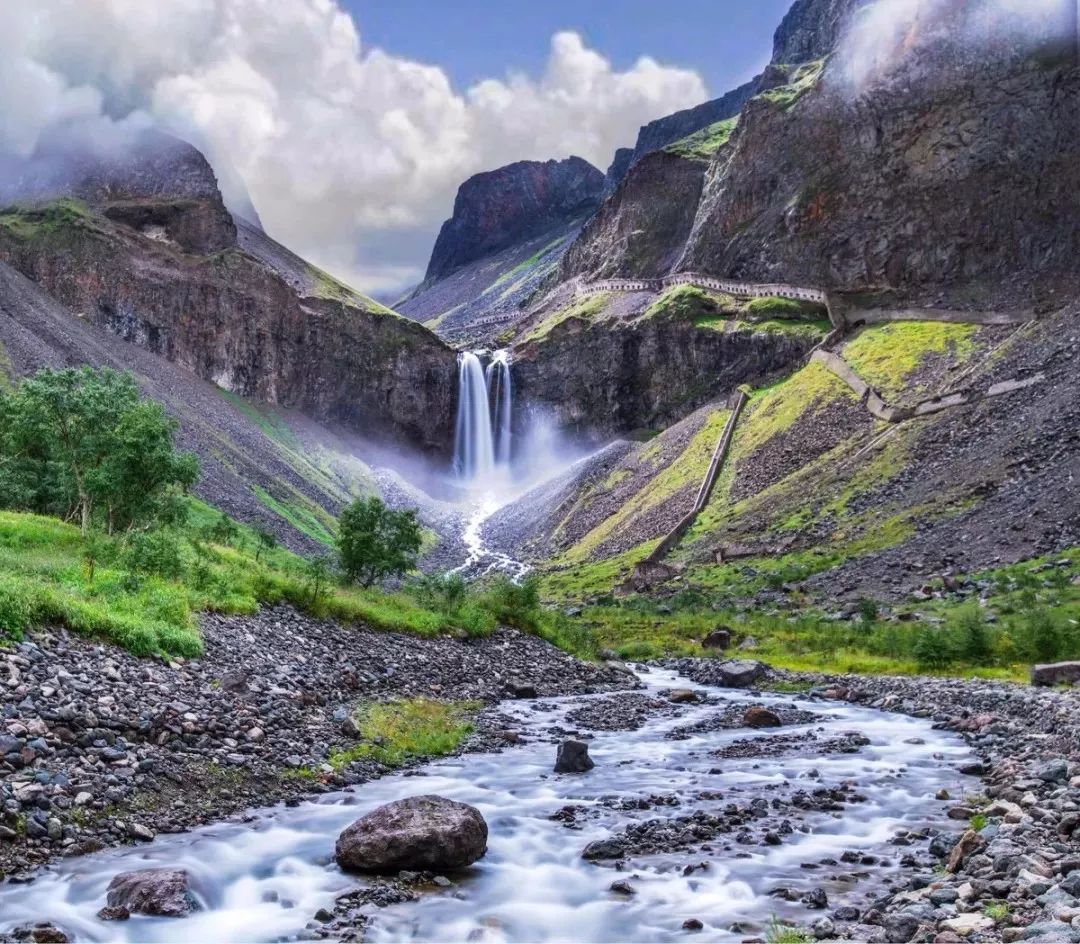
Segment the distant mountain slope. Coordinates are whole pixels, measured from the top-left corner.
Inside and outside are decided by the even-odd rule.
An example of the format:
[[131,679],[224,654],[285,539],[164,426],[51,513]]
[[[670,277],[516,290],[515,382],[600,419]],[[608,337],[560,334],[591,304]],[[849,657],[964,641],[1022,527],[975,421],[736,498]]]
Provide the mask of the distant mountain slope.
[[195,492],[214,505],[247,522],[262,522],[290,546],[303,552],[324,548],[317,535],[326,535],[330,520],[353,495],[374,489],[374,481],[363,463],[352,458],[348,474],[335,473],[331,449],[304,448],[285,418],[268,408],[245,402],[136,345],[118,339],[79,318],[7,264],[0,261],[0,383],[8,383],[44,367],[61,368],[86,364],[133,372],[147,395],[162,402],[181,423],[180,444],[199,453],[203,473]]
[[444,339],[456,345],[492,345],[523,316],[524,307],[543,280],[556,269],[566,249],[577,235],[583,220],[578,217],[500,251],[465,264],[444,278],[433,281],[424,289],[397,304],[397,311],[422,322]]
[[604,175],[581,158],[573,157],[560,161],[523,161],[474,176],[459,187],[452,217],[443,224],[431,255],[425,281],[397,304],[398,311],[425,323],[454,343],[491,343],[519,318],[523,305],[560,260],[562,252],[600,202]]
[[446,454],[452,444],[456,368],[454,351],[421,326],[352,291],[289,252],[253,226],[241,224],[240,235],[218,192],[212,170],[197,150],[156,134],[132,151],[101,162],[68,165],[67,175],[41,174],[48,186],[26,188],[34,199],[0,211],[0,258],[14,266],[83,318],[183,366],[227,390],[338,423],[365,436],[392,438],[401,445]]

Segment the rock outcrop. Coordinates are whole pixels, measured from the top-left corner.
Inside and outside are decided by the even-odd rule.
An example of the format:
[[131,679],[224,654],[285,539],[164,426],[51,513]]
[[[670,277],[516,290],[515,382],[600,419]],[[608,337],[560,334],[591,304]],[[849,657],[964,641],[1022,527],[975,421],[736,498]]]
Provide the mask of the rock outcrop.
[[604,175],[581,157],[570,157],[560,161],[522,161],[471,177],[459,188],[451,218],[443,224],[432,252],[424,282],[441,279],[466,264],[589,214],[598,206],[604,181]]
[[[0,256],[85,320],[180,365],[234,393],[291,408],[370,436],[382,436],[429,451],[450,450],[456,370],[455,353],[426,329],[357,294],[302,261],[307,278],[301,281],[239,246],[236,227],[217,190],[213,172],[199,153],[183,143],[157,137],[131,153],[129,162],[90,163],[83,174],[25,183],[29,192],[61,199],[0,213]],[[262,233],[257,245],[264,249],[274,242]]]
[[688,318],[653,316],[622,324],[618,316],[589,323],[574,318],[564,321],[539,340],[527,340],[513,350],[517,402],[550,412],[564,429],[597,439],[645,428],[659,428],[681,418],[714,397],[744,382],[757,382],[798,362],[815,342],[814,336],[771,333],[752,329],[723,331],[701,328]]
[[339,836],[336,847],[336,859],[343,869],[380,873],[395,873],[402,870],[431,871],[439,872],[464,868],[481,858],[486,852],[488,829],[483,817],[475,807],[433,795],[422,795],[385,804],[350,825]]
[[561,260],[560,273],[563,279],[580,276],[588,280],[617,277],[650,277],[668,272],[678,259],[693,226],[708,161],[690,158],[663,150],[655,150],[639,159],[630,169],[613,194],[587,223]]
[[760,77],[756,77],[720,97],[655,120],[640,128],[634,148],[619,148],[607,172],[605,180],[605,195],[613,193],[633,166],[646,156],[717,122],[737,116],[747,101],[757,92]]
[[868,4],[871,0],[795,0],[774,34],[772,62],[786,64],[800,63],[821,58],[827,55],[835,48],[855,11]]

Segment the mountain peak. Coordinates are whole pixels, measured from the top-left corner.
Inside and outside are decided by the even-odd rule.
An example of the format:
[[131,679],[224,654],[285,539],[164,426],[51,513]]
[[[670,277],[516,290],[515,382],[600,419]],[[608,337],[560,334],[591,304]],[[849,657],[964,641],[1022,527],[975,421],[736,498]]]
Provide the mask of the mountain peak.
[[562,160],[521,161],[472,176],[460,186],[455,201],[453,215],[443,224],[433,250],[426,274],[426,280],[442,278],[467,263],[591,212],[600,204],[605,175],[581,157],[572,156]]

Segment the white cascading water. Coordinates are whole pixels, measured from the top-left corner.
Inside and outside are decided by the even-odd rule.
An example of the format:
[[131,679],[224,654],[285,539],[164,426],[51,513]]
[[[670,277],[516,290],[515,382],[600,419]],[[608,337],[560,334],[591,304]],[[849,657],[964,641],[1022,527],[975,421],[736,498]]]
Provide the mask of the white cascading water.
[[455,435],[454,468],[458,476],[467,483],[482,483],[489,480],[495,468],[495,456],[492,431],[492,421],[485,373],[479,355],[475,352],[463,352],[458,356],[459,370],[459,394]]
[[459,396],[457,412],[454,459],[454,470],[460,482],[470,490],[470,506],[462,534],[467,559],[455,570],[466,572],[505,571],[518,580],[528,571],[528,566],[488,547],[483,536],[484,523],[507,498],[511,482],[513,394],[509,350],[493,351],[485,369],[482,359],[486,351],[463,352],[459,356]]
[[489,399],[492,416],[492,430],[494,445],[496,466],[506,470],[510,466],[511,456],[512,381],[510,369],[509,352],[504,349],[495,351],[486,370],[486,376]]
[[[501,705],[524,742],[512,753],[471,753],[428,764],[420,781],[389,775],[348,793],[328,793],[293,808],[277,805],[239,819],[141,844],[59,860],[29,884],[0,883],[0,937],[21,924],[51,919],[74,940],[99,942],[284,941],[309,938],[313,913],[333,908],[337,895],[369,884],[368,878],[341,873],[332,858],[339,831],[380,804],[418,793],[432,793],[478,806],[490,826],[487,855],[444,888],[424,889],[417,900],[371,909],[372,923],[364,938],[376,942],[482,942],[649,941],[687,944],[683,921],[691,916],[703,922],[702,942],[762,937],[774,917],[804,924],[814,918],[797,898],[809,889],[827,887],[831,906],[867,906],[897,874],[894,862],[904,850],[895,845],[898,830],[949,829],[945,804],[932,799],[941,789],[960,797],[978,785],[956,769],[974,758],[960,736],[932,728],[931,721],[832,701],[777,699],[818,716],[783,729],[801,748],[779,753],[734,752],[719,769],[714,752],[749,739],[767,744],[776,737],[765,730],[693,727],[727,709],[741,712],[764,696],[730,689],[704,689],[668,670],[643,670],[644,695],[656,700],[673,687],[701,690],[709,701],[683,707],[677,716],[653,713],[634,731],[596,730],[589,747],[597,766],[587,774],[551,775],[558,732],[581,724],[567,716],[597,697],[509,701]],[[583,847],[653,817],[701,814],[722,816],[726,804],[750,805],[756,798],[781,798],[856,781],[861,802],[802,814],[779,845],[745,845],[724,836],[692,853],[690,870],[684,850],[638,857],[626,872],[582,859]],[[149,867],[186,869],[200,908],[187,918],[136,916],[127,921],[105,921],[97,916],[116,873]],[[854,753],[827,749],[827,742],[855,730],[869,740]],[[879,860],[873,868],[847,870],[836,863],[850,849]],[[569,805],[587,814],[569,831],[557,814]],[[615,895],[609,887],[615,878],[631,881],[635,896]],[[659,799],[678,807],[670,813],[646,812]],[[796,890],[792,899],[775,897],[777,887]]]
[[495,350],[485,369],[482,359],[486,351],[472,351],[459,353],[459,397],[457,411],[454,458],[454,468],[457,475],[465,484],[478,489],[490,489],[499,478],[505,480],[510,466],[512,442],[511,425],[513,403],[509,351]]

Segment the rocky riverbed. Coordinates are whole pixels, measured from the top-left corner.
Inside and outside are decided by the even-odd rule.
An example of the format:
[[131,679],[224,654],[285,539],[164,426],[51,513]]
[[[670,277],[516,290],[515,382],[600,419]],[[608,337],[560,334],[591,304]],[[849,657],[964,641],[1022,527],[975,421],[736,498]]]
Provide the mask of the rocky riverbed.
[[[702,926],[716,939],[749,940],[764,934],[763,915],[774,914],[818,938],[881,941],[1080,940],[1080,765],[1076,739],[1080,694],[1067,690],[950,679],[826,676],[768,671],[756,664],[683,659],[666,664],[668,675],[639,667],[647,687],[622,668],[583,665],[535,638],[506,630],[479,642],[366,632],[278,608],[256,617],[207,617],[205,658],[169,664],[136,658],[57,630],[44,631],[0,654],[3,827],[0,855],[9,888],[57,880],[34,878],[30,867],[64,856],[57,877],[78,887],[108,879],[133,852],[71,858],[107,846],[140,845],[136,861],[206,870],[196,847],[251,849],[242,856],[267,856],[260,829],[285,843],[276,862],[305,861],[296,908],[310,907],[307,934],[326,937],[426,938],[444,920],[478,940],[554,935],[556,925],[519,923],[512,933],[495,917],[479,928],[446,898],[516,913],[524,867],[545,887],[584,883],[556,912],[599,909],[586,926],[596,940],[635,933],[666,941]],[[343,884],[318,836],[362,806],[431,791],[478,803],[492,823],[491,853],[462,880],[422,874]],[[341,794],[388,771],[371,761],[335,770],[326,764],[330,748],[356,742],[347,720],[358,700],[397,695],[476,698],[489,702],[461,759],[425,768],[417,790],[396,776]],[[547,783],[557,744],[572,738],[587,744],[598,766]],[[200,885],[208,921],[246,879],[227,871]],[[260,907],[231,916],[253,931],[294,928],[294,919]],[[201,839],[171,834],[230,818]],[[79,926],[80,904],[54,916]],[[285,836],[306,837],[291,860]],[[301,802],[322,793],[324,804]]]
[[[623,670],[584,664],[537,638],[508,629],[480,641],[370,631],[306,617],[283,606],[254,616],[206,616],[202,622],[207,651],[202,659],[169,662],[136,658],[112,645],[87,640],[60,629],[42,630],[0,652],[0,876],[15,876],[58,855],[74,855],[121,843],[141,843],[246,809],[367,780],[386,771],[377,761],[356,762],[337,772],[326,763],[332,749],[357,743],[348,722],[354,707],[365,699],[416,696],[496,702],[507,697],[563,695],[628,687],[637,683]],[[506,744],[498,711],[482,712],[468,749],[494,750]]]
[[[814,701],[841,701],[932,720],[935,728],[960,732],[979,759],[963,769],[981,778],[981,789],[968,795],[950,795],[948,814],[957,827],[936,837],[931,845],[935,867],[913,870],[903,890],[883,895],[841,932],[845,936],[868,942],[991,940],[1080,941],[1080,752],[1076,734],[1080,727],[1080,693],[1075,689],[1040,689],[1006,683],[932,678],[837,676],[773,672],[773,680],[807,686]],[[679,659],[674,665],[685,675],[703,684],[722,680],[715,662]]]
[[[792,695],[700,687],[669,671],[641,668],[643,692],[513,700],[501,706],[523,743],[511,754],[473,753],[437,762],[401,777],[386,777],[291,808],[279,805],[185,835],[165,836],[145,846],[61,861],[27,886],[0,886],[0,909],[12,927],[36,916],[46,917],[72,939],[165,941],[237,937],[262,941],[304,936],[376,940],[678,940],[699,928],[707,940],[763,936],[773,915],[803,925],[860,916],[885,888],[903,889],[912,868],[932,868],[930,843],[949,823],[938,791],[978,785],[956,769],[974,759],[957,734],[934,731],[929,722],[833,701],[809,703]],[[349,826],[381,807],[421,793],[476,807],[488,823],[487,854],[468,869],[423,876],[421,863],[407,874],[374,880],[338,867]],[[142,914],[119,924],[99,914],[118,875],[148,869],[185,872],[196,906],[183,920]],[[755,727],[770,712],[790,734],[820,734],[832,741],[861,729],[864,741],[804,758],[796,751],[780,761],[717,757],[728,742],[774,733]],[[556,748],[570,739],[586,745],[593,764],[555,772]]]

